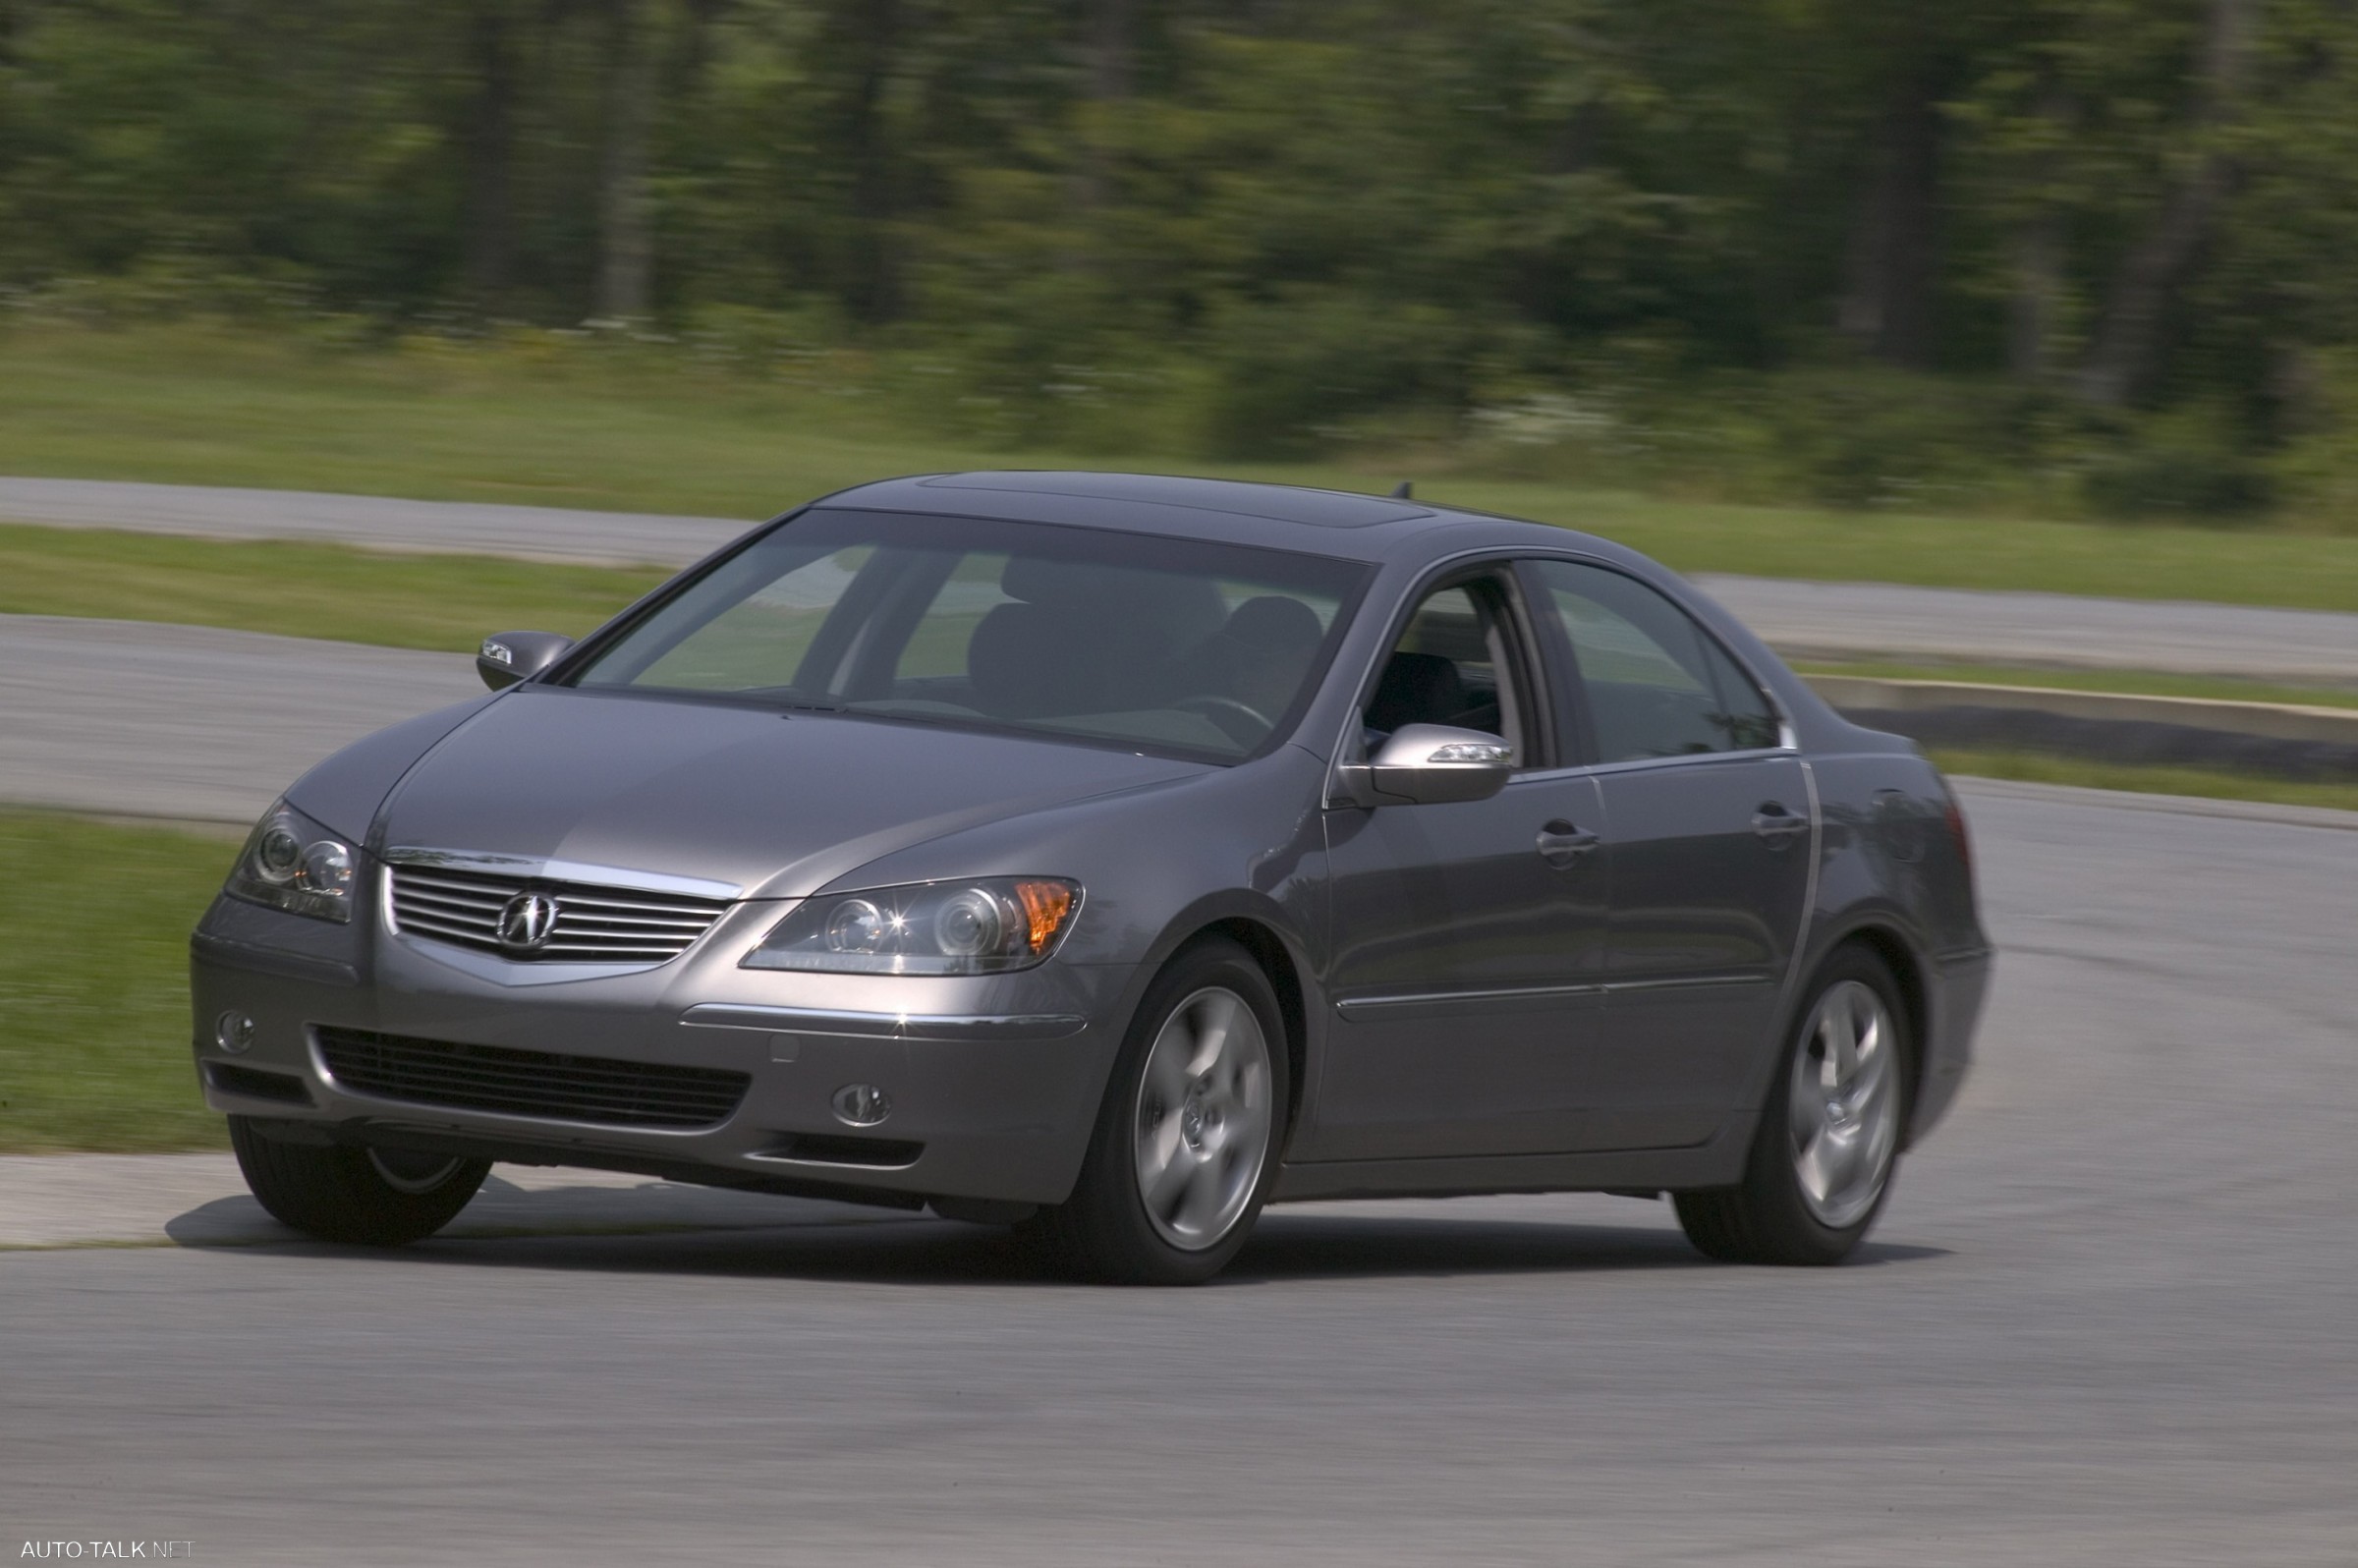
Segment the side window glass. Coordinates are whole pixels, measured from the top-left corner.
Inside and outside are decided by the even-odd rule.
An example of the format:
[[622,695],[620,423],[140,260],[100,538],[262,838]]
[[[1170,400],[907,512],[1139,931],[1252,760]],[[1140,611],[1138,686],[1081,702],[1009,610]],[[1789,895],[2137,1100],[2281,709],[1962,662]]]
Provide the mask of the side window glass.
[[1771,704],[1729,655],[1683,611],[1656,591],[1621,574],[1569,562],[1547,561],[1534,564],[1580,666],[1582,695],[1603,762],[1768,748],[1777,745],[1780,731]]
[[1411,723],[1440,724],[1496,735],[1514,747],[1519,762],[1528,759],[1528,747],[1509,650],[1508,632],[1492,608],[1490,597],[1469,585],[1435,590],[1421,602],[1384,662],[1362,719],[1371,753],[1393,732]]

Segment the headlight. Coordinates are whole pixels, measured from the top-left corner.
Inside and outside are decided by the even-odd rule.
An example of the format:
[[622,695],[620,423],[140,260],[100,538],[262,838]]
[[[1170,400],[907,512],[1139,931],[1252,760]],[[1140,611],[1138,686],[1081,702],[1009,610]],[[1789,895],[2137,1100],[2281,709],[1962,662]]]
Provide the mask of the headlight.
[[227,881],[225,890],[235,896],[308,917],[345,923],[351,919],[352,892],[358,865],[357,853],[320,825],[280,802],[264,814],[253,830]]
[[1022,970],[1045,960],[1071,923],[1082,896],[1077,884],[1054,878],[993,878],[971,881],[909,885],[806,899],[774,927],[741,967],[757,969],[917,975],[973,975]]

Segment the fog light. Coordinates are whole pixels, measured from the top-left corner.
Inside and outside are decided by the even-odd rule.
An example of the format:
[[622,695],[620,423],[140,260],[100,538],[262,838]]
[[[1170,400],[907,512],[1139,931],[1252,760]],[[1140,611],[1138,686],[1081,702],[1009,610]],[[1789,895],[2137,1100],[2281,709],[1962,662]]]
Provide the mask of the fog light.
[[256,1026],[250,1015],[236,1010],[222,1012],[216,1019],[214,1036],[216,1044],[221,1050],[233,1054],[243,1053],[253,1044]]
[[871,1085],[856,1084],[840,1087],[833,1094],[831,1102],[835,1115],[847,1125],[862,1127],[873,1126],[885,1120],[891,1109],[890,1096],[881,1089]]

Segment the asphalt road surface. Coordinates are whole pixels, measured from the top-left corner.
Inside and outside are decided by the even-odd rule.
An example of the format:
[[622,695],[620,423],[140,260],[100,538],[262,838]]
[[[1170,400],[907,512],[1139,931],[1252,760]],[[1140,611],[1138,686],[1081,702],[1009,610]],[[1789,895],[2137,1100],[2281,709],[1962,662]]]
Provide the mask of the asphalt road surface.
[[1586,1197],[1279,1209],[1226,1280],[1197,1291],[1113,1291],[1043,1280],[997,1233],[914,1218],[685,1234],[455,1238],[382,1256],[299,1244],[0,1253],[0,1556],[24,1540],[191,1540],[201,1563],[1428,1564],[2358,1564],[2358,1129],[2357,833],[2016,788],[1968,788],[2001,971],[1979,1068],[1951,1120],[1905,1165],[1882,1226],[1855,1265],[1816,1272],[1713,1266],[1687,1250],[1662,1204]]
[[483,692],[469,656],[147,623],[0,615],[0,801],[96,812],[233,822],[251,821],[309,764],[381,727]]
[[[2114,667],[2358,686],[2358,615],[2195,603],[2118,600],[2030,592],[1989,592],[1867,584],[1825,584],[1703,574],[1696,580],[1788,656],[1831,658],[1885,656],[2082,667]],[[514,555],[534,558],[685,565],[734,537],[758,520],[719,520],[263,490],[0,477],[0,518],[69,527],[94,527],[229,538],[304,538],[370,548]]]

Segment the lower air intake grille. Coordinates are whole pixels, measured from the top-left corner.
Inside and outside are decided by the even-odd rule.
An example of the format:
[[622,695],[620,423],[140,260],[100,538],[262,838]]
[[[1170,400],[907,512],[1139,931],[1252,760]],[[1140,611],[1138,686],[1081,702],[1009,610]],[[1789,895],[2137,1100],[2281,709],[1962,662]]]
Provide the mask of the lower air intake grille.
[[750,1086],[749,1075],[720,1069],[646,1063],[434,1040],[322,1026],[315,1032],[324,1064],[339,1084],[357,1092],[409,1103],[628,1127],[682,1129],[716,1125],[734,1112]]

